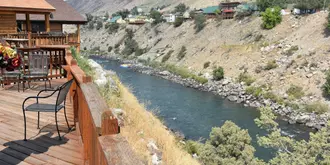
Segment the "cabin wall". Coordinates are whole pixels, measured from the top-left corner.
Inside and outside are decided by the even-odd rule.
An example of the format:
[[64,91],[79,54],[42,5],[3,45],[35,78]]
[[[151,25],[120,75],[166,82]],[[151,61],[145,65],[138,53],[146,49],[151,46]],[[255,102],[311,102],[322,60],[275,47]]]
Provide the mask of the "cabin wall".
[[[46,31],[45,24],[44,22],[31,22],[32,30],[33,33],[41,32],[45,32]],[[50,31],[53,32],[63,32],[63,28],[62,23],[51,22],[50,25]],[[24,23],[22,23],[20,29],[21,27],[22,31],[26,31],[26,24]]]
[[16,19],[16,15],[15,13],[7,12],[0,12],[0,34],[6,34],[17,33],[17,26]]

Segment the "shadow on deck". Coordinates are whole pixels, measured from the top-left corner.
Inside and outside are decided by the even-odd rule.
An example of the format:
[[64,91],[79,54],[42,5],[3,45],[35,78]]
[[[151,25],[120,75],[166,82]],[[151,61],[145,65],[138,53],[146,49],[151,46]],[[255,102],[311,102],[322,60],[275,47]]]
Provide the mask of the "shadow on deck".
[[[83,164],[82,147],[79,134],[74,127],[74,120],[72,104],[72,99],[68,97],[67,100],[67,114],[70,126],[74,128],[69,132],[68,132],[64,116],[64,112],[63,110],[58,113],[59,126],[62,138],[61,142],[58,139],[55,123],[55,117],[53,113],[40,112],[40,124],[41,130],[37,129],[37,112],[26,112],[27,122],[27,137],[28,141],[23,141],[24,135],[23,113],[21,108],[23,100],[27,97],[36,95],[40,90],[45,88],[42,81],[37,83],[32,83],[32,89],[29,89],[24,92],[17,92],[17,86],[7,89],[0,88],[0,164],[59,164],[63,165],[70,164]],[[54,79],[52,82],[52,87],[56,87],[66,82],[66,79]],[[43,101],[43,103],[54,103],[56,99],[55,96]],[[27,104],[34,103],[33,102],[27,102]]]

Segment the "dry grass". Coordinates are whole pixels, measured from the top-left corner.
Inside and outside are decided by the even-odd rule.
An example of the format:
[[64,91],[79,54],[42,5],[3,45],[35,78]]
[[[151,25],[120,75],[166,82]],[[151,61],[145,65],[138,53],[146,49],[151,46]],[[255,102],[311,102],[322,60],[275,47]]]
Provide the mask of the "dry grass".
[[125,112],[124,116],[125,120],[125,125],[121,129],[121,134],[126,137],[128,141],[138,155],[144,160],[148,160],[148,164],[151,164],[151,156],[147,148],[147,144],[151,139],[155,142],[162,152],[162,158],[164,163],[170,165],[196,165],[200,163],[194,159],[185,151],[179,146],[175,136],[168,131],[160,120],[150,112],[146,110],[144,106],[139,103],[137,99],[130,91],[130,90],[123,85],[117,80],[120,91],[120,95],[114,97],[109,101],[110,107],[115,108],[122,108]]

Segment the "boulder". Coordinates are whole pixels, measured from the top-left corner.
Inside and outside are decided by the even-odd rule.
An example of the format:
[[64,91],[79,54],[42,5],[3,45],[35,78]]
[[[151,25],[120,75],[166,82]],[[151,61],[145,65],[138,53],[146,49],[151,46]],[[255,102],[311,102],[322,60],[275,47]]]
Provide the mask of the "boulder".
[[164,76],[169,76],[171,73],[169,71],[165,70],[166,71],[159,72],[159,75]]
[[238,97],[233,95],[229,96],[226,98],[230,101],[235,102],[238,100]]

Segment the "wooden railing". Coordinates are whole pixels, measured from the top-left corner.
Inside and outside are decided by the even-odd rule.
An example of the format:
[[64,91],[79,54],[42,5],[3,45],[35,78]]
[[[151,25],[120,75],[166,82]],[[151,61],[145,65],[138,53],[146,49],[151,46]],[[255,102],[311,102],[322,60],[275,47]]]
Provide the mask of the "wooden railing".
[[74,116],[77,129],[81,135],[81,140],[83,144],[84,152],[83,151],[85,162],[86,164],[95,165],[142,165],[141,161],[137,158],[126,140],[119,134],[120,130],[117,118],[107,105],[105,100],[101,96],[95,84],[92,83],[91,77],[85,75],[85,74],[79,67],[69,51],[65,57],[67,65],[64,67],[67,72],[67,79],[76,79],[70,90],[70,93],[73,98]]
[[[0,38],[11,39],[27,39],[24,41],[20,40],[16,41],[18,42],[26,47],[34,47],[42,45],[69,45],[73,46],[78,47],[80,46],[80,42],[77,34],[72,33],[68,34],[58,33],[57,34],[51,33],[16,33],[14,34],[0,34]],[[14,42],[16,40],[10,40],[10,42]]]

